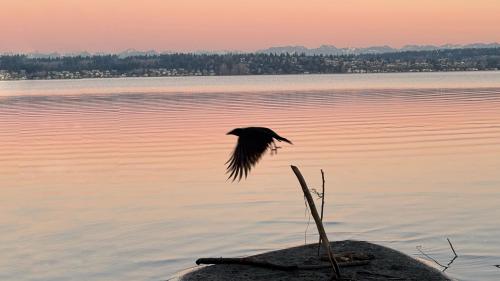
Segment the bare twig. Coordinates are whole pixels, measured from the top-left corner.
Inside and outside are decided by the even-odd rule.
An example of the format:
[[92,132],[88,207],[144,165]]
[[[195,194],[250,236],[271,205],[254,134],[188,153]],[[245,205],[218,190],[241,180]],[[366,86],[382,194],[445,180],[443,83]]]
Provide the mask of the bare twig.
[[435,263],[441,267],[445,268],[447,267],[443,265],[433,258],[424,252],[423,253],[422,246],[421,247],[420,245],[415,248],[423,255],[434,262]]
[[458,257],[458,256],[449,238],[447,238],[447,240],[454,255],[454,257],[449,261],[447,265],[444,265],[440,263],[436,260],[424,252],[423,253],[422,246],[418,246],[416,247],[419,252],[426,257],[435,263],[439,266],[443,268],[443,270],[441,271],[445,272],[452,264]]
[[448,268],[450,268],[452,263],[458,258],[458,256],[454,256],[443,270],[444,273]]
[[449,242],[450,247],[453,252],[454,253],[455,257],[459,257],[458,256],[449,238],[447,238],[448,244]]
[[458,257],[458,256],[449,238],[447,238],[448,244],[449,242],[450,247],[454,254],[454,256],[447,265],[446,268],[443,269],[443,272],[447,270],[451,265]]
[[325,199],[325,181],[324,172],[321,168],[320,172],[321,170],[322,178],[322,191],[321,195],[322,200],[321,211],[321,221],[323,218],[324,203]]
[[[322,182],[322,190],[321,197],[322,201],[321,208],[321,216],[320,218],[322,223],[323,219],[324,208],[325,196],[325,179],[323,170],[321,168]],[[321,237],[319,237],[318,248],[317,254],[318,256],[320,255],[321,243]]]

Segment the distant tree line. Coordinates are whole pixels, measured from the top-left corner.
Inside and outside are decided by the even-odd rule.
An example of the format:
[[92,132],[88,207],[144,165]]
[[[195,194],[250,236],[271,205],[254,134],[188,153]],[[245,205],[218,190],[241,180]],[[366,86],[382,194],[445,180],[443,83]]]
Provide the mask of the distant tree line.
[[263,54],[259,53],[233,54],[188,54],[184,53],[143,56],[119,57],[115,55],[102,55],[44,58],[32,58],[25,55],[6,55],[0,56],[0,76],[1,80],[18,79],[53,79],[99,77],[160,76],[195,75],[239,75],[321,73],[382,72],[483,70],[500,70],[500,48],[490,48],[488,49],[458,49],[427,51],[412,51],[378,54],[345,55],[341,56],[321,55],[307,56],[303,54]]

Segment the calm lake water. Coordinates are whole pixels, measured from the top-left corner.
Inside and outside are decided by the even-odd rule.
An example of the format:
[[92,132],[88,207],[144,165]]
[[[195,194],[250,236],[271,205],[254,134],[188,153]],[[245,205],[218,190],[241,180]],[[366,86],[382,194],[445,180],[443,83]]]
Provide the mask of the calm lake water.
[[[213,256],[243,256],[318,241],[314,224],[309,225],[301,190],[289,166],[293,164],[299,167],[311,187],[321,187],[320,169],[325,170],[326,182],[325,224],[331,240],[353,239],[370,241],[394,248],[416,258],[426,259],[416,247],[446,265],[453,256],[446,238],[450,238],[459,256],[445,272],[459,280],[500,280],[500,224],[500,72],[459,73],[205,77],[0,82],[0,280],[165,280],[192,266],[197,258]],[[266,155],[246,180],[236,183],[226,181],[225,164],[235,144],[235,137],[224,134],[232,128],[253,125],[270,127],[294,142],[293,146],[284,144],[276,156]]]

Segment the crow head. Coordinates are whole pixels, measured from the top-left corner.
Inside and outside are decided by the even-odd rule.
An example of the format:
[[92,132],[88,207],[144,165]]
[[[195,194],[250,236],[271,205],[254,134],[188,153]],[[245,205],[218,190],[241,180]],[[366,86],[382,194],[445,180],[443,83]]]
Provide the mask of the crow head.
[[241,128],[237,128],[235,129],[234,129],[227,133],[227,135],[233,135],[240,136],[242,131],[242,129]]

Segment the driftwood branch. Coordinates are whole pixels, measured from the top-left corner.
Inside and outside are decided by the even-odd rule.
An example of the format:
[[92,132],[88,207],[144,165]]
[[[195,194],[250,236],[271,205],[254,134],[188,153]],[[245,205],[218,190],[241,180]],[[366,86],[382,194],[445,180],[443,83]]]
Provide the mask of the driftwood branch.
[[300,184],[304,194],[306,198],[311,211],[311,213],[315,221],[323,245],[327,251],[334,274],[337,279],[341,279],[340,270],[338,265],[333,256],[333,253],[331,249],[330,244],[322,223],[319,215],[315,206],[315,204],[311,194],[308,188],[304,178],[297,167],[292,165],[291,168],[295,174]]
[[[196,265],[205,264],[232,264],[253,266],[258,267],[270,269],[286,271],[299,270],[315,270],[320,269],[331,268],[331,264],[315,265],[287,265],[277,264],[265,261],[262,261],[251,258],[201,258],[196,261]],[[344,262],[337,264],[341,267],[347,267],[360,266],[369,264],[369,260],[361,260],[359,261],[352,261]]]
[[296,270],[298,269],[297,265],[283,265],[275,264],[264,261],[258,261],[253,259],[247,258],[201,258],[196,261],[196,265],[205,264],[230,264],[247,265],[265,268],[281,270],[287,271],[290,270]]

